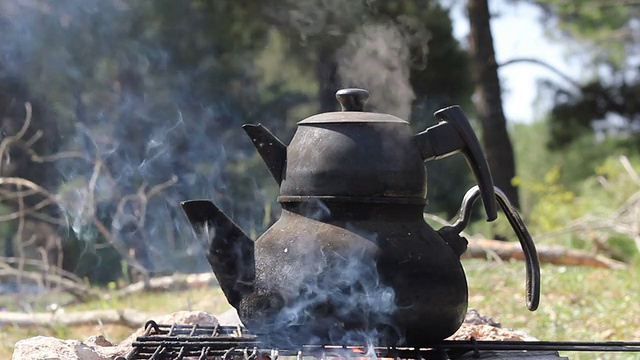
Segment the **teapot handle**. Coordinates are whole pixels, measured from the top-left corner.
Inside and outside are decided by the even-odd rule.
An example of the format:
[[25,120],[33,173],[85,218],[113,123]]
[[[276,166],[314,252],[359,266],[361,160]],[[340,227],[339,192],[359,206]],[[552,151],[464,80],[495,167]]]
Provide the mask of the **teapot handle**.
[[489,166],[481,147],[480,143],[463,111],[456,105],[439,110],[433,114],[441,122],[415,135],[415,139],[425,161],[443,158],[458,152],[462,152],[471,168],[478,183],[488,221],[494,221],[497,216],[493,183]]
[[[496,201],[501,207],[518,238],[524,252],[526,263],[526,296],[527,308],[532,311],[536,310],[539,304],[540,294],[540,266],[536,248],[533,239],[516,209],[510,202],[505,194],[498,188],[494,186],[495,197]],[[452,235],[461,233],[469,223],[471,218],[471,209],[475,202],[481,194],[480,187],[477,185],[467,191],[463,199],[457,220],[450,226],[446,226],[437,231],[446,238],[451,238]]]

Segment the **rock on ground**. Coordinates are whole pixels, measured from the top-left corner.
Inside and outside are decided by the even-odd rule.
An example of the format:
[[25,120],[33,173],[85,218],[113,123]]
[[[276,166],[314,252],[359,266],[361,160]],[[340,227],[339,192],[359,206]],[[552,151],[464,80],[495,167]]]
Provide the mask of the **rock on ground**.
[[51,337],[39,336],[19,341],[15,345],[12,359],[15,360],[105,360],[110,359],[110,357],[104,357],[99,354],[91,347],[77,340],[63,340]]
[[[138,337],[144,334],[145,329],[141,327],[118,345],[113,344],[102,336],[91,336],[85,343],[78,340],[64,340],[51,337],[39,336],[18,341],[15,345],[12,360],[110,360],[118,356],[126,356],[132,349],[132,343]],[[159,324],[170,324],[175,323],[191,325],[196,324],[214,326],[219,323],[214,316],[205,312],[197,311],[182,311],[153,319]]]

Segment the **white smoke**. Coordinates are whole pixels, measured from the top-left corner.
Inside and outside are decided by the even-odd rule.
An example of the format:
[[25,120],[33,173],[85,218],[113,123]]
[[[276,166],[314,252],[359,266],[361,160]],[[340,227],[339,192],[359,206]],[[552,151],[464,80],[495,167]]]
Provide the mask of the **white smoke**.
[[416,98],[409,81],[410,69],[410,52],[405,38],[399,29],[393,24],[378,24],[366,24],[348,36],[346,44],[339,50],[338,65],[339,76],[345,85],[364,88],[371,90],[371,98],[370,102],[376,108],[404,119],[408,119],[411,111],[411,103]]

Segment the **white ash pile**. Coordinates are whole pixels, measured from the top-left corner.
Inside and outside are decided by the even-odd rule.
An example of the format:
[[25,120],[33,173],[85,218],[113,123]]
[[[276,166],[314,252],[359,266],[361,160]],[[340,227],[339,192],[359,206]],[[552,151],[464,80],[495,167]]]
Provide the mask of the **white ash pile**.
[[469,340],[474,337],[477,340],[508,341],[532,341],[539,340],[522,331],[510,329],[502,328],[500,323],[496,322],[490,317],[479,314],[477,310],[470,308],[467,313],[463,325],[447,340]]

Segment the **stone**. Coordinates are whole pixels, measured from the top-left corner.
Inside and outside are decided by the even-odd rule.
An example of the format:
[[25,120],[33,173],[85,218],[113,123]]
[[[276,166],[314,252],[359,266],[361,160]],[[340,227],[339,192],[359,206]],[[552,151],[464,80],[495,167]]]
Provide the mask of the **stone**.
[[52,337],[37,336],[32,338],[21,340],[15,344],[12,360],[108,360],[112,358],[103,356],[97,352],[91,347],[77,340],[63,340]]
[[490,317],[485,315],[481,315],[477,310],[473,308],[469,308],[465,317],[464,322],[465,324],[480,325],[488,325],[501,328],[501,324],[495,321]]
[[[132,344],[138,337],[143,335],[145,331],[144,327],[141,327],[123,341],[116,345],[112,344],[109,340],[99,335],[90,337],[84,342],[77,340],[63,340],[52,337],[38,336],[18,341],[15,345],[12,360],[110,360],[120,356],[125,356],[133,350]],[[153,319],[160,324],[171,324],[175,323],[191,325],[195,324],[213,326],[218,325],[218,320],[213,315],[200,311],[181,311]]]
[[[192,325],[194,324],[210,326],[214,326],[218,324],[218,320],[211,314],[201,311],[180,311],[164,316],[159,317],[153,320],[159,324],[175,324]],[[96,349],[103,354],[109,355],[113,357],[118,356],[124,356],[133,350],[133,343],[137,337],[144,335],[145,331],[145,327],[141,327],[128,337],[117,345],[110,347],[101,347]]]
[[217,316],[216,316],[221,326],[232,326],[243,325],[240,319],[236,310],[232,308]]
[[89,337],[86,342],[88,346],[100,346],[104,347],[109,346],[114,346],[114,344],[112,343],[102,335],[95,335]]

